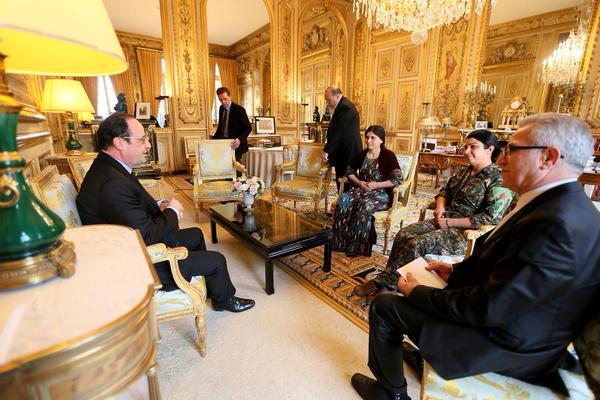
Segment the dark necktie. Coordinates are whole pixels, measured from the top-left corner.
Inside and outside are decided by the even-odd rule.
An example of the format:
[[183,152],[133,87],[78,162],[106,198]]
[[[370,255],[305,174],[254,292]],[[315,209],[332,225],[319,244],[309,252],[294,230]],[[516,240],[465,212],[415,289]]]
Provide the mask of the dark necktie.
[[222,129],[223,137],[226,138],[229,136],[228,133],[228,119],[227,121],[228,115],[228,109],[226,108],[225,107],[223,112],[222,119]]

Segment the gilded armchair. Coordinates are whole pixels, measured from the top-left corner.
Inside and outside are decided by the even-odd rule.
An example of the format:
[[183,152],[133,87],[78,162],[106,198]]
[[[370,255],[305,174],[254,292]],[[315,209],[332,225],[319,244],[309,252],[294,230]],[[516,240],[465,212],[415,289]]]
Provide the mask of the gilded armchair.
[[[147,251],[153,264],[164,261],[169,262],[172,274],[179,289],[168,293],[157,289],[154,296],[154,302],[157,320],[161,321],[173,319],[189,315],[194,315],[198,339],[198,350],[203,357],[206,353],[205,332],[205,312],[206,290],[205,282],[203,277],[187,282],[180,273],[178,261],[187,257],[187,249],[183,247],[168,248],[162,243],[147,246]],[[68,228],[82,225],[76,205],[77,192],[71,180],[64,175],[60,175],[56,166],[48,166],[38,175],[32,179],[31,184],[32,191],[42,202],[63,219]]]
[[[69,156],[67,160],[73,177],[73,180],[78,190],[79,190],[87,172],[90,168],[98,153],[89,153],[81,156]],[[139,179],[140,183],[147,189],[152,188],[157,188],[159,199],[164,199],[163,195],[162,186],[160,180],[152,179]]]
[[[401,229],[404,221],[408,218],[409,214],[408,204],[411,196],[411,189],[414,179],[419,152],[412,152],[398,151],[396,156],[402,172],[403,182],[393,188],[393,194],[392,205],[388,210],[378,211],[373,214],[375,222],[375,228],[384,229],[384,242],[383,253],[386,255],[392,230],[395,225],[399,223]],[[339,194],[343,193],[345,183],[347,183],[347,178],[343,177],[338,180],[341,182]]]
[[[437,259],[445,262],[454,263],[458,262],[472,254],[477,238],[495,228],[496,225],[490,225],[482,225],[474,229],[468,229],[463,232],[467,241],[467,247],[464,256],[460,255],[445,256],[429,255],[424,256],[427,259]],[[502,187],[496,187],[492,189],[496,205],[494,212],[496,217],[500,216],[504,216],[510,205],[513,198],[513,193],[509,189]],[[436,205],[436,200],[432,200],[425,203],[419,204],[420,212],[419,221],[423,221],[425,218],[427,210],[434,210]]]
[[199,211],[202,211],[204,203],[212,203],[226,201],[233,201],[239,198],[239,194],[233,194],[231,189],[232,181],[236,179],[236,170],[242,174],[246,175],[246,168],[235,159],[235,152],[231,147],[231,140],[227,139],[218,139],[216,140],[201,140],[197,142],[196,151],[196,163],[193,170],[194,182],[193,190],[196,219],[198,219]]
[[[324,144],[320,143],[306,143],[300,142],[298,146],[296,157],[294,161],[281,164],[275,166],[275,182],[272,187],[272,194],[274,203],[280,199],[286,199],[295,201],[312,201],[314,204],[314,211],[316,214],[318,205],[321,200],[325,199],[325,209],[327,209],[327,198],[332,172],[332,168],[321,160]],[[284,180],[284,175],[293,171],[293,177],[288,180]]]

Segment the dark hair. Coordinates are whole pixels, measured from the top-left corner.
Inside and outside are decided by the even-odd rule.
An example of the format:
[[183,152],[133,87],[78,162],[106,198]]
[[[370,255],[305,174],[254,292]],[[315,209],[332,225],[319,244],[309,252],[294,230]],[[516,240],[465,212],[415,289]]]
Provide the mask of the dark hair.
[[216,92],[217,96],[222,94],[226,92],[229,97],[231,95],[230,90],[226,87],[221,87],[216,90]]
[[484,129],[479,129],[473,131],[468,135],[466,139],[472,138],[479,141],[483,144],[485,149],[489,148],[491,146],[495,146],[491,156],[492,162],[496,162],[497,159],[500,153],[500,147],[499,142],[495,134],[488,130]]
[[112,114],[101,123],[97,132],[97,140],[99,148],[103,150],[108,149],[112,144],[113,139],[116,137],[120,137],[127,136],[129,132],[129,127],[127,123],[128,119],[135,119],[132,115],[122,112],[117,112]]
[[374,134],[382,140],[381,146],[382,150],[385,146],[385,131],[383,127],[379,125],[371,125],[366,129],[365,134],[365,139],[367,135],[370,132]]

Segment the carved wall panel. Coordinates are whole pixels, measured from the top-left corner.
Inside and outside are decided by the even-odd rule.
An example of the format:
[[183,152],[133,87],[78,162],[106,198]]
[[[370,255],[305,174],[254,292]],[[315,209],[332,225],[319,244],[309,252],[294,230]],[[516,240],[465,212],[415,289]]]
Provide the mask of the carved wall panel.
[[323,92],[325,88],[329,86],[330,68],[329,62],[326,62],[315,66],[315,71],[316,79],[314,83],[315,90]]
[[589,125],[594,135],[600,138],[600,4],[595,1],[595,10],[591,11],[593,16],[589,34],[589,39],[583,64],[584,66],[582,73],[585,79],[583,93],[579,107],[576,114],[585,120]]
[[354,68],[353,73],[352,94],[352,98],[359,114],[360,121],[360,125],[362,129],[366,128],[367,116],[367,101],[366,96],[367,92],[366,85],[366,72],[368,68],[368,58],[367,56],[369,48],[369,31],[365,19],[361,18],[356,24],[354,38],[354,55],[352,64]]
[[400,74],[403,76],[417,76],[419,69],[419,60],[418,53],[419,55],[419,50],[417,46],[410,46],[402,49],[402,56],[400,66]]
[[390,126],[389,123],[388,116],[390,107],[391,93],[392,84],[383,84],[377,87],[376,86],[375,97],[375,109],[374,118],[375,124],[383,126],[385,128]]
[[277,8],[276,19],[277,33],[275,37],[277,45],[277,86],[277,101],[275,114],[279,123],[285,125],[292,125],[295,121],[295,104],[294,100],[295,96],[294,53],[293,40],[295,29],[294,8],[293,3],[289,0],[281,0]]
[[416,87],[417,85],[415,81],[407,84],[400,84],[398,91],[398,108],[396,124],[396,130],[401,131],[411,131],[413,124],[413,114],[415,106]]
[[394,62],[394,49],[390,50],[382,51],[377,54],[377,81],[387,80],[392,80],[393,71],[392,66]]

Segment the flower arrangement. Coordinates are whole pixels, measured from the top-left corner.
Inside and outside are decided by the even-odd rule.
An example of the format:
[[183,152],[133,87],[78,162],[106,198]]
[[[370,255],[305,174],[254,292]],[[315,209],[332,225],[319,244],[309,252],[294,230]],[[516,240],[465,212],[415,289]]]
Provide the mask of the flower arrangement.
[[237,178],[232,184],[232,193],[236,194],[240,193],[247,194],[254,196],[258,194],[262,194],[265,188],[265,183],[261,178],[254,176],[250,177],[242,176]]

